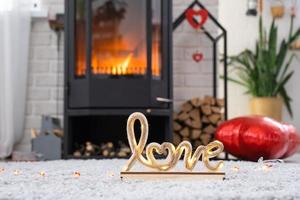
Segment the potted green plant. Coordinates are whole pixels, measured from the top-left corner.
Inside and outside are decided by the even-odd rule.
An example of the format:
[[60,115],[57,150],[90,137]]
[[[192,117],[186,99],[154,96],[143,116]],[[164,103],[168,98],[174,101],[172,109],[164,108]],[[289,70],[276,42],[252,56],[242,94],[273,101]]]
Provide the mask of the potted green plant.
[[238,55],[229,57],[229,65],[233,67],[233,71],[237,72],[237,78],[228,77],[228,80],[238,84],[246,88],[246,93],[252,96],[250,103],[251,114],[254,114],[268,116],[280,121],[282,116],[282,105],[285,105],[291,117],[294,115],[291,108],[291,98],[285,88],[286,84],[290,79],[294,72],[290,69],[290,65],[296,55],[292,54],[288,54],[290,45],[297,39],[300,34],[300,28],[295,32],[293,32],[293,26],[294,16],[291,16],[291,21],[289,35],[287,39],[282,39],[282,40],[278,49],[278,37],[277,33],[278,29],[275,23],[275,19],[274,18],[268,32],[263,27],[263,23],[261,15],[259,21],[259,38],[256,43],[256,47],[254,51],[247,49],[243,51]]

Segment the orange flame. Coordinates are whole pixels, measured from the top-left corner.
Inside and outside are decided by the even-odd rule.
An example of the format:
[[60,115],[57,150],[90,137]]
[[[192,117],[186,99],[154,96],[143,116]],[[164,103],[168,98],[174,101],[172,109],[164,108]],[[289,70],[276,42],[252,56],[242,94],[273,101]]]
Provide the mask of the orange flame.
[[112,65],[111,68],[111,74],[114,75],[124,75],[128,74],[128,67],[130,62],[132,58],[132,54],[129,54],[126,59],[122,62],[115,65]]
[[[117,42],[113,44],[108,44],[100,49],[101,45],[93,45],[97,47],[93,49],[91,57],[91,72],[95,75],[113,75],[117,76],[124,75],[145,75],[147,71],[147,54],[146,50],[142,50],[138,52],[133,51],[129,48],[125,47],[120,43]],[[82,43],[78,42],[76,47],[77,51],[76,58],[76,68],[75,72],[77,76],[84,76],[87,70],[86,61],[85,51],[83,51]],[[151,68],[153,76],[161,76],[161,54],[159,44],[160,43],[154,40],[152,51],[152,66]],[[118,52],[123,52],[121,54]],[[123,53],[126,52],[126,55]]]

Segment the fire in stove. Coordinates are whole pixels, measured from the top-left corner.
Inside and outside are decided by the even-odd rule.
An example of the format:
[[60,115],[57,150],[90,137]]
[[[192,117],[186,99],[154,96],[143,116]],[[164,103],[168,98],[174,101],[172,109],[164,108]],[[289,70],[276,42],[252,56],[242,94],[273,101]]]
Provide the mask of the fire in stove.
[[100,74],[109,75],[119,76],[122,75],[142,75],[146,74],[146,65],[143,61],[139,61],[133,54],[134,53],[130,53],[127,57],[114,57],[103,59],[103,62],[99,62],[97,58],[96,60],[96,55],[92,60],[92,71],[94,75]]
[[[129,64],[132,58],[132,53],[125,58],[125,60],[117,59],[113,59],[105,61],[108,62],[103,66],[105,67],[101,67],[96,64],[97,62],[97,60],[93,59],[93,63],[96,63],[93,66],[92,70],[93,74],[104,74],[121,75],[125,75],[133,73],[131,69],[128,69]],[[133,72],[138,74],[138,72],[133,71]]]
[[[140,15],[136,11],[140,5],[118,3],[111,1],[107,1],[101,5],[98,1],[93,4],[92,29],[91,41],[92,47],[90,58],[91,71],[93,75],[127,76],[138,76],[138,77],[146,75],[149,62],[148,51],[151,49],[147,49],[147,36],[145,26],[145,19],[136,16]],[[86,36],[84,32],[85,28],[84,18],[77,18],[76,29],[77,36],[76,45],[76,76],[85,76],[87,67],[86,64],[86,49],[85,42]],[[158,77],[161,73],[161,26],[159,20],[157,23],[154,19],[152,26],[152,37],[151,60],[151,69],[152,75]]]

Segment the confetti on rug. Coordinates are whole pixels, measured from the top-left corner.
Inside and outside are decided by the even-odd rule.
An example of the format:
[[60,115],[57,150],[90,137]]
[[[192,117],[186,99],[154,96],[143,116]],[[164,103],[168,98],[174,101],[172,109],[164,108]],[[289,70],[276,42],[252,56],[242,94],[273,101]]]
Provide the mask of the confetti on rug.
[[[252,162],[248,162],[226,161],[223,169],[226,173],[226,180],[222,181],[218,180],[161,180],[152,181],[132,180],[121,181],[119,177],[119,173],[126,161],[118,159],[111,160],[66,160],[42,162],[0,162],[0,199],[47,199],[51,200],[68,199],[128,199],[132,200],[136,199],[140,200],[145,199],[177,199],[181,200],[185,199],[300,199],[300,163],[280,163],[266,169],[260,164]],[[198,162],[195,172],[202,169],[202,163]],[[181,169],[183,164],[181,161],[176,168]]]

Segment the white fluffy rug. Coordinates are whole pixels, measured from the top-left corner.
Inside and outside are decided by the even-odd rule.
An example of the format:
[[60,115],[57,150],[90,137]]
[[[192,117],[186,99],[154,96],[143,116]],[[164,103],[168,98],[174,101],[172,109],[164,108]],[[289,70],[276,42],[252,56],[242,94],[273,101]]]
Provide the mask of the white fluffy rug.
[[[119,177],[119,172],[126,160],[69,160],[67,161],[31,162],[26,163],[22,162],[0,162],[0,199],[47,199],[51,200],[66,199],[104,199],[108,200],[113,199],[177,199],[181,200],[192,199],[300,199],[300,164],[290,163],[277,164],[268,170],[263,170],[261,165],[257,163],[245,162],[225,162],[223,170],[227,173],[226,180],[222,181],[214,180],[205,180],[183,181],[178,180],[144,181],[139,180],[121,181]],[[199,162],[196,170],[200,169],[203,164]],[[81,176],[74,175],[74,172],[79,172]]]

